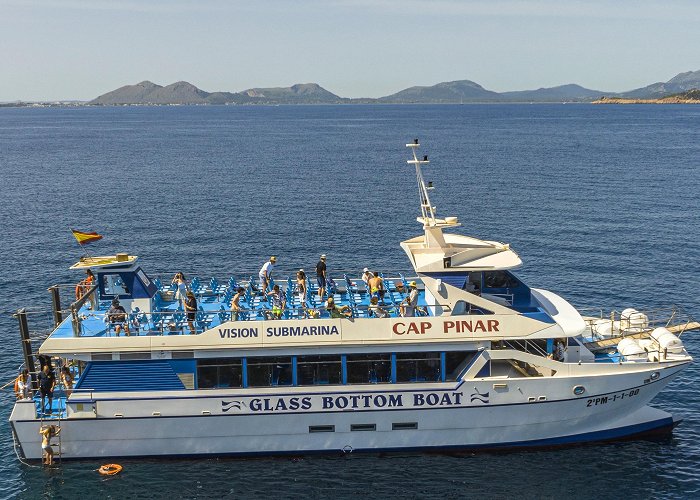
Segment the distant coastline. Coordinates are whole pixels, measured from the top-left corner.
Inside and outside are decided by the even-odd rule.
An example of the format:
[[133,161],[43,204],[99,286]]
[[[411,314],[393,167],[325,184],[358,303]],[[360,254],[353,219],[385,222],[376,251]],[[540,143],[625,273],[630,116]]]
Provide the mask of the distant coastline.
[[599,99],[592,102],[592,104],[700,104],[700,90],[694,89],[689,91],[660,98],[651,99],[647,99],[615,97],[606,97],[604,96]]
[[236,92],[221,91],[211,92],[203,90],[188,82],[180,81],[164,86],[148,81],[127,85],[105,93],[89,101],[64,100],[31,102],[20,101],[0,103],[0,107],[66,107],[89,106],[167,106],[192,105],[278,105],[369,104],[442,104],[577,103],[613,104],[646,103],[662,104],[673,103],[697,103],[700,98],[700,70],[678,74],[666,82],[659,82],[625,92],[607,92],[585,88],[574,83],[552,87],[529,90],[498,92],[487,89],[472,80],[443,82],[430,86],[413,86],[384,97],[374,98],[352,98],[342,97],[327,90],[316,83],[301,83],[287,87],[253,88]]

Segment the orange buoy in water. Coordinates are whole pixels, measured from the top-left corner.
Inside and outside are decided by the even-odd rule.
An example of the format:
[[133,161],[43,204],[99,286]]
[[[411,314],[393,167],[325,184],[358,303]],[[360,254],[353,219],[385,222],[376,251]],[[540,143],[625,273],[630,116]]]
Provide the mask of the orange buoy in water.
[[109,475],[107,476],[115,475],[122,471],[122,466],[118,464],[108,464],[101,466],[98,470],[99,473],[103,475]]

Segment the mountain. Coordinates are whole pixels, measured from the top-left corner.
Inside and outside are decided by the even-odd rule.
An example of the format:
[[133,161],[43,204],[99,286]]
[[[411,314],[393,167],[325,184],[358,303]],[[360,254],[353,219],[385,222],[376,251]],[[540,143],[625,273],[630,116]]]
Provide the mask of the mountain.
[[576,84],[568,84],[549,88],[541,88],[536,90],[514,91],[500,93],[501,99],[505,101],[518,102],[586,102],[600,97],[604,95],[611,95],[612,93],[588,89]]
[[378,102],[385,103],[449,103],[472,102],[476,101],[483,102],[500,101],[500,96],[498,93],[484,89],[481,85],[469,80],[461,80],[459,81],[445,82],[430,86],[417,86],[406,89],[391,95],[377,99]]
[[102,95],[93,100],[88,104],[96,104],[109,105],[126,104],[147,102],[147,96],[159,89],[164,88],[149,81],[144,81],[134,85],[127,85]]
[[126,104],[149,105],[186,104],[317,104],[424,103],[524,102],[591,102],[605,97],[609,98],[656,99],[694,89],[700,89],[700,70],[681,73],[666,82],[660,82],[641,88],[622,93],[606,92],[588,89],[574,83],[555,87],[497,93],[469,80],[463,80],[439,83],[431,86],[415,86],[400,91],[394,94],[376,99],[368,98],[343,98],[314,83],[296,84],[289,87],[252,88],[239,92],[206,92],[187,82],[181,81],[163,87],[148,81],[121,87],[98,97],[87,104],[94,105],[122,105]]
[[328,91],[317,84],[313,83],[297,84],[290,87],[258,88],[254,88],[246,90],[241,93],[251,98],[255,102],[274,102],[297,103],[338,103],[344,101],[344,99]]
[[684,73],[680,73],[666,82],[660,82],[619,94],[620,96],[628,98],[643,98],[650,99],[657,98],[694,89],[700,89],[700,70],[696,71],[689,71]]

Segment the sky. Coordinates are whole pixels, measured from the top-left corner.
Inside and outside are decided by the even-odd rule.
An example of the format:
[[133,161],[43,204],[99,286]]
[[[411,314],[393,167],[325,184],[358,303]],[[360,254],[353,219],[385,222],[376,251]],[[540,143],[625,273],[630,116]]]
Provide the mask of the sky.
[[572,83],[600,91],[624,91],[667,80],[681,72],[700,70],[700,0],[572,0],[123,0],[0,0],[0,101],[90,99],[121,86],[147,80],[163,85],[185,80],[206,91],[239,91],[254,87],[280,87],[313,82],[342,97],[381,97],[411,86],[469,79],[493,91],[523,90]]

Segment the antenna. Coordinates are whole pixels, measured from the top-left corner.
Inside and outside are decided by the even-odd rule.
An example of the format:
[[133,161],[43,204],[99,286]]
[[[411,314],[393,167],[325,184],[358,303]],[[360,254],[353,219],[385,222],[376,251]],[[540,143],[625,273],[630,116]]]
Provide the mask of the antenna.
[[408,160],[407,163],[415,165],[420,199],[422,216],[416,219],[423,224],[424,229],[434,228],[439,230],[446,227],[453,227],[460,226],[457,217],[446,217],[440,220],[436,216],[436,207],[432,205],[429,196],[429,191],[434,189],[432,181],[426,185],[422,172],[421,166],[429,163],[428,156],[424,155],[422,160],[418,157],[416,149],[420,146],[418,139],[414,139],[413,143],[406,144],[406,147],[411,148],[413,156],[413,160]]
[[420,145],[418,139],[414,139],[413,143],[406,144],[406,147],[412,148],[413,160],[408,160],[407,163],[415,165],[417,179],[419,192],[419,196],[421,203],[422,221],[425,226],[435,226],[437,222],[435,214],[436,207],[432,206],[429,196],[428,191],[433,189],[431,182],[429,186],[426,186],[423,176],[421,166],[429,163],[428,156],[424,155],[422,160],[419,159],[416,150]]

